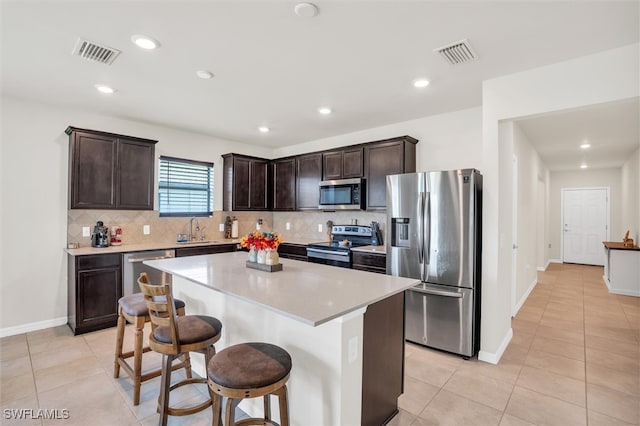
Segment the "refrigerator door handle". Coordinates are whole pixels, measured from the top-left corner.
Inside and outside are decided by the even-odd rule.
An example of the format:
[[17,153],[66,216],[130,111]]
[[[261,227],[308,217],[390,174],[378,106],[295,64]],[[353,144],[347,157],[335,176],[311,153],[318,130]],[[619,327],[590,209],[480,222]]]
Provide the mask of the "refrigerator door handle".
[[[420,198],[419,213],[419,237],[418,260],[421,265],[425,264],[424,263],[424,245],[425,213],[425,195],[424,191],[419,193]],[[421,276],[421,279],[424,280],[424,276]]]
[[426,232],[422,234],[425,241],[426,239],[426,250],[424,251],[425,263],[428,264],[430,263],[430,245],[431,241],[430,236],[431,216],[430,193],[428,191],[425,195],[426,200],[425,201],[425,213],[424,217],[426,217]]
[[434,295],[442,296],[447,297],[462,298],[464,294],[457,292],[449,292],[440,290],[428,289],[413,288],[409,290],[411,291],[423,294]]

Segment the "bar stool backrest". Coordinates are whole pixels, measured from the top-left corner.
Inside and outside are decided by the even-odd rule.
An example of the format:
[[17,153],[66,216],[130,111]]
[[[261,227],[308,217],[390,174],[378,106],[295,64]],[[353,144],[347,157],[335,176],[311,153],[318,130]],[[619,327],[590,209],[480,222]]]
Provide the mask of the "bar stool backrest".
[[140,288],[144,296],[147,306],[153,329],[160,327],[169,327],[171,334],[172,345],[175,353],[179,353],[179,332],[176,324],[177,320],[177,316],[170,286],[168,284],[156,285],[151,284],[147,274],[142,272],[137,281]]

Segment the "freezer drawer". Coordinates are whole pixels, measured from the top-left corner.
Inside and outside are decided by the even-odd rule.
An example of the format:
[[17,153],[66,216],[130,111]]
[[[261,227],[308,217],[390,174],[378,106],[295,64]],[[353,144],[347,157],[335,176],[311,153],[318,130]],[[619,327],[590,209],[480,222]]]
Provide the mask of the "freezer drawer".
[[427,346],[470,357],[475,355],[475,349],[474,293],[473,289],[459,288],[424,283],[406,291],[406,301],[405,324],[406,340]]

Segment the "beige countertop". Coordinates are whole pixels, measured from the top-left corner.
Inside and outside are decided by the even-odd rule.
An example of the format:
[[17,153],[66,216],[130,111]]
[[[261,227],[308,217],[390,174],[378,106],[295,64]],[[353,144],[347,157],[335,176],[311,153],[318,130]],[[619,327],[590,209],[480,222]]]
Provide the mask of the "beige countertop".
[[364,252],[369,253],[382,254],[386,254],[386,249],[384,245],[379,245],[381,246],[367,246],[355,247],[351,248],[351,251]]
[[102,248],[88,247],[84,247],[73,249],[64,249],[67,253],[73,256],[90,255],[100,254],[119,253],[154,250],[169,249],[218,245],[239,243],[239,239],[222,239],[218,240],[211,240],[198,242],[184,243],[171,242],[128,244],[124,244],[117,246],[111,246]]
[[317,243],[327,241],[325,240],[315,240],[308,239],[310,240],[302,239],[299,239],[295,240],[284,240],[283,243],[298,245],[301,245],[305,246],[313,243]]
[[145,264],[171,274],[175,277],[181,277],[215,291],[235,297],[278,313],[292,319],[315,327],[413,287],[419,280],[361,271],[287,259],[280,259],[284,270],[276,272],[266,272],[245,267],[248,255],[244,252],[218,254],[145,261]]

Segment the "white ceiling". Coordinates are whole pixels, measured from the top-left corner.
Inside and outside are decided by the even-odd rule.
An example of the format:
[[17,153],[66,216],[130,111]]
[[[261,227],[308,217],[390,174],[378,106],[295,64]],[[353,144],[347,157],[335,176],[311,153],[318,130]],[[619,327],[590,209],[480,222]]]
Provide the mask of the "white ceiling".
[[[4,95],[94,111],[119,117],[160,124],[267,147],[280,147],[412,119],[481,105],[481,81],[637,42],[639,38],[639,1],[438,2],[434,1],[314,1],[321,12],[314,18],[301,18],[294,13],[295,1],[69,1],[2,1],[2,91]],[[545,139],[539,146],[545,158],[560,141],[594,137],[587,132],[603,130],[582,125],[578,134],[571,136],[566,119],[542,117],[520,123],[532,140]],[[78,36],[122,50],[112,66],[88,62],[70,55]],[[480,59],[452,67],[432,50],[467,37]],[[129,41],[132,34],[146,34],[160,41],[161,49],[144,52]],[[111,84],[119,91],[112,96],[101,95],[92,87],[97,83]],[[200,69],[210,70],[216,76],[210,80],[197,79],[194,72]],[[410,82],[424,76],[432,83],[419,91]],[[316,108],[327,105],[335,109],[331,116],[319,116]],[[273,129],[266,135],[256,131],[261,124]],[[576,118],[571,122],[592,124],[592,119]]]
[[[603,104],[575,110],[558,112],[530,118],[515,120],[539,154],[542,160],[551,171],[574,170],[585,164],[590,168],[610,168],[619,167],[627,161],[630,154],[640,147],[640,102],[638,98],[625,101]],[[588,149],[581,149],[580,145],[585,143],[591,145]]]

